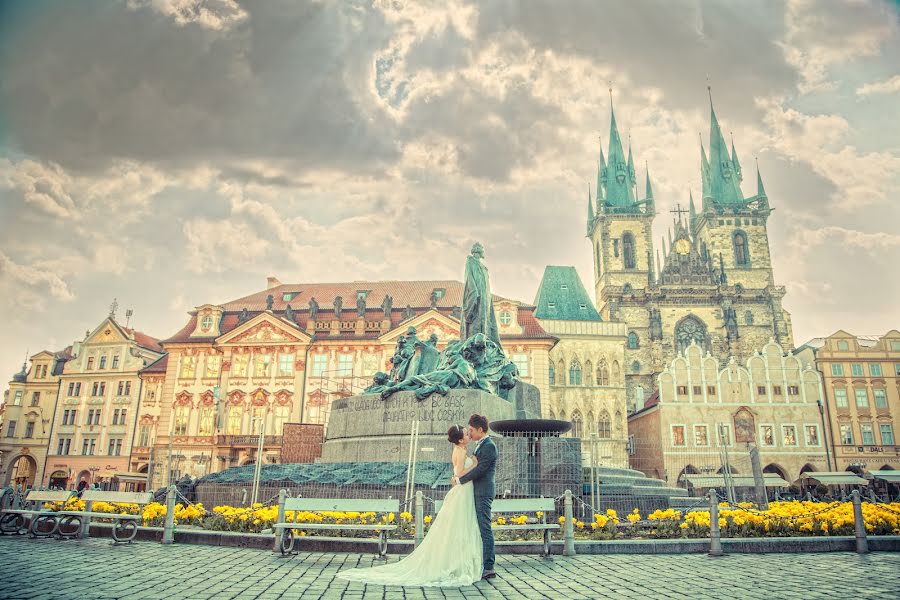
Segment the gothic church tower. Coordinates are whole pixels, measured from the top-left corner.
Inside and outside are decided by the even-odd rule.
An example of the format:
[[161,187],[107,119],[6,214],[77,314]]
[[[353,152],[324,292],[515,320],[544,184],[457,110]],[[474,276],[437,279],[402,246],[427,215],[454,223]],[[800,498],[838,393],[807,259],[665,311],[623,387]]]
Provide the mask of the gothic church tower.
[[701,142],[702,206],[698,213],[692,195],[688,199],[689,210],[675,210],[676,218],[659,251],[652,246],[652,226],[656,211],[648,170],[643,198],[638,197],[631,147],[626,159],[612,109],[608,163],[601,149],[595,200],[589,197],[587,234],[593,246],[596,301],[603,320],[623,322],[628,326],[624,369],[629,407],[632,411],[642,406],[645,397],[655,390],[656,375],[689,345],[695,342],[724,365],[732,357],[741,364],[772,339],[787,351],[793,347],[790,316],[781,306],[785,290],[774,282],[766,224],[771,211],[761,178],[757,171],[757,194],[745,198],[741,190],[742,169],[733,144],[729,152],[711,103],[710,156]]

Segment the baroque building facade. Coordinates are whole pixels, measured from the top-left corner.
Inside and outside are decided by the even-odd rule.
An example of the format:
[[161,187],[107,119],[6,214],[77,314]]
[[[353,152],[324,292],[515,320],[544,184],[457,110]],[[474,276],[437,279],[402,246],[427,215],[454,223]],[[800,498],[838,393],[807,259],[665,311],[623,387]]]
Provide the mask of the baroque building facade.
[[600,150],[596,198],[588,198],[587,237],[592,241],[596,302],[603,320],[627,324],[624,370],[630,411],[638,410],[656,386],[656,375],[692,343],[696,343],[724,365],[731,356],[742,363],[772,338],[787,352],[793,345],[790,315],[781,307],[786,288],[776,285],[772,267],[767,225],[772,209],[757,169],[757,193],[746,198],[741,190],[743,171],[733,143],[729,152],[711,103],[710,155],[701,143],[702,201],[698,210],[691,195],[686,210],[677,209],[672,231],[655,247],[651,230],[657,211],[648,170],[643,198],[639,196],[631,146],[626,156],[612,111],[608,157]]
[[158,339],[121,325],[111,313],[92,331],[88,332],[83,341],[72,344],[72,359],[68,361],[59,377],[59,387],[52,420],[43,485],[65,488],[77,487],[80,483],[117,486],[120,478],[135,478],[143,465],[132,463],[131,454],[141,391],[139,371],[164,355]]
[[11,485],[23,488],[33,487],[35,483],[42,481],[51,425],[59,384],[59,377],[67,361],[72,359],[71,347],[58,352],[42,351],[30,356],[30,368],[23,362],[22,371],[14,375],[10,383],[3,406],[0,410],[0,482],[4,486]]
[[[284,284],[270,277],[264,290],[221,305],[206,304],[195,308],[183,329],[162,342],[168,357],[142,371],[146,392],[138,420],[138,442],[135,453],[151,462],[151,484],[156,487],[186,474],[194,477],[259,460],[279,462],[284,423],[327,424],[331,401],[363,391],[377,371],[388,371],[399,336],[414,333],[423,342],[434,336],[439,350],[458,336],[463,284],[457,281],[399,281]],[[521,380],[534,384],[548,398],[549,353],[556,341],[534,317],[534,307],[495,296],[494,307],[504,351],[518,367]],[[263,453],[257,457],[259,434],[263,433]]]
[[823,389],[821,377],[812,365],[783,350],[780,344],[771,340],[742,363],[732,356],[723,368],[707,349],[693,341],[682,354],[671,361],[657,377],[657,389],[641,409],[629,417],[631,465],[653,477],[662,479],[672,486],[686,487],[694,475],[722,474],[725,463],[729,465],[731,474],[742,478],[751,477],[750,447],[758,448],[762,472],[778,476],[788,484],[795,482],[807,471],[830,471],[833,463],[827,447],[827,430],[822,411]]
[[548,376],[549,394],[543,404],[544,417],[569,421],[573,424],[569,435],[582,439],[582,459],[587,465],[591,459],[592,443],[596,448],[596,459],[606,465],[627,467],[626,444],[627,440],[625,386],[623,371],[626,324],[618,322],[604,322],[595,308],[575,268],[568,266],[547,266],[534,301],[535,314],[544,330],[560,340],[550,351]]
[[832,452],[835,459],[835,470],[875,471],[884,470],[900,470],[900,446],[897,441],[897,429],[900,422],[900,332],[892,330],[881,336],[858,336],[840,330],[829,336],[811,340],[797,349],[797,355],[804,361],[815,364],[824,380],[827,419]]

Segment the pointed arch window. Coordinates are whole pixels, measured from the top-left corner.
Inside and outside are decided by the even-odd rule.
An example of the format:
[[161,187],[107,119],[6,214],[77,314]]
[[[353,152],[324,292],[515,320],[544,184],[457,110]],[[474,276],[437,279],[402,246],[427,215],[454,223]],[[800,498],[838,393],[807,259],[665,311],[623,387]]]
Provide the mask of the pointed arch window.
[[692,315],[683,319],[675,328],[676,348],[679,353],[683,353],[694,341],[704,350],[707,348],[707,337],[706,326],[697,318]]
[[556,383],[555,378],[555,368],[553,362],[551,361],[549,365],[548,375],[549,383],[550,385],[554,385]]
[[629,349],[635,349],[639,348],[639,338],[635,331],[628,332],[627,343]]
[[570,433],[571,437],[580,438],[583,436],[583,418],[579,410],[576,409],[572,414],[571,420],[572,428]]
[[738,231],[733,234],[733,241],[735,264],[738,266],[750,266],[750,260],[747,236],[743,231]]
[[601,414],[597,424],[598,437],[601,439],[610,439],[612,436],[612,425],[609,413],[605,410]]
[[609,369],[607,363],[605,359],[601,359],[601,360],[597,367],[596,372],[596,385],[601,386],[609,386]]
[[580,363],[576,357],[571,363],[569,370],[569,385],[581,385],[582,381],[582,368]]
[[625,232],[622,237],[623,257],[624,269],[633,269],[636,267],[635,256],[635,246],[633,234],[629,232]]

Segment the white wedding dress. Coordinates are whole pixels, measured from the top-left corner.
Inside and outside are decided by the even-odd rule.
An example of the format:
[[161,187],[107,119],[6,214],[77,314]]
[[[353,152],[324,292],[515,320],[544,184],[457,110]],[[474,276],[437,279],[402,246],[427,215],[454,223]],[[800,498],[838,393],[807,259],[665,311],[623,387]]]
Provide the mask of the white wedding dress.
[[[470,585],[481,579],[483,563],[481,535],[477,524],[472,482],[451,488],[423,541],[412,553],[398,562],[383,566],[353,569],[338,573],[337,577],[349,581],[390,586],[455,587]],[[465,469],[472,465],[472,458],[466,458]]]

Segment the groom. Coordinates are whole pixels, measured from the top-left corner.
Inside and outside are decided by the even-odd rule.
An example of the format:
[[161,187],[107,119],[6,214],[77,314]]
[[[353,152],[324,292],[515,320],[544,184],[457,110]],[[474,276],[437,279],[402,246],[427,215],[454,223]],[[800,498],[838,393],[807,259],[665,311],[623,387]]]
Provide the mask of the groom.
[[491,509],[492,501],[495,495],[495,484],[494,475],[498,453],[497,448],[488,435],[488,421],[486,417],[478,414],[473,414],[469,420],[469,437],[477,443],[473,453],[478,461],[477,465],[470,471],[461,477],[452,477],[451,484],[464,484],[472,480],[477,519],[483,546],[483,570],[482,579],[490,579],[496,577],[494,569],[495,556],[493,535],[491,525]]

